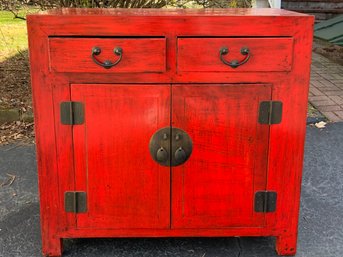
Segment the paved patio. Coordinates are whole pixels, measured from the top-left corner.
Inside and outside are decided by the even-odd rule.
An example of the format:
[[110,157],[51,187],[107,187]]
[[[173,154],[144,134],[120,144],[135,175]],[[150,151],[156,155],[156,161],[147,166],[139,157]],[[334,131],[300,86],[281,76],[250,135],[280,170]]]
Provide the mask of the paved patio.
[[[343,122],[338,123],[328,124],[325,129],[318,129],[312,126],[307,126],[307,136],[305,148],[305,157],[299,226],[298,249],[297,257],[343,257],[343,197],[343,178],[342,174],[343,160],[342,156],[343,148]],[[8,178],[6,173],[17,176],[12,184],[0,186],[0,257],[41,257],[41,247],[39,217],[39,207],[37,189],[37,177],[34,145],[20,146],[0,146],[0,183]],[[261,257],[276,257],[273,238],[251,237],[243,238],[225,237],[223,238],[186,238],[144,239],[85,239],[65,240],[65,248],[64,257],[107,257],[111,256],[126,257],[140,256],[145,257]]]
[[311,82],[310,87],[309,100],[313,106],[317,109],[331,121],[334,122],[343,121],[343,66],[339,64],[333,62],[327,58],[320,55],[314,52],[312,58],[312,63]]

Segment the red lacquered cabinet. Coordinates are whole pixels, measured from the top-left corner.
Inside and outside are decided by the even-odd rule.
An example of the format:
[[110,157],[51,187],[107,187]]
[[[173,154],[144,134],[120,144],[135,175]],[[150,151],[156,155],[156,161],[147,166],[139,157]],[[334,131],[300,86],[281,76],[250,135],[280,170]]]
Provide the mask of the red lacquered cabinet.
[[28,16],[28,27],[37,148],[41,210],[42,243],[44,256],[62,256],[62,239],[90,237],[159,237],[276,236],[276,250],[279,255],[294,255],[296,251],[297,231],[311,53],[313,17],[283,10],[264,9],[159,10],[133,9],[59,9]]

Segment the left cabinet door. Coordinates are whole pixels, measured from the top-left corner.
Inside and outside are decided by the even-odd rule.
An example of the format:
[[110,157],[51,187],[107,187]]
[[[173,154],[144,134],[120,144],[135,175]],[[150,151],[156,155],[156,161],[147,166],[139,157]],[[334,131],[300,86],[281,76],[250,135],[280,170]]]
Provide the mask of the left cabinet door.
[[71,84],[71,100],[84,103],[85,119],[83,124],[73,126],[74,153],[75,167],[75,190],[87,192],[87,212],[76,214],[78,228],[108,229],[153,228],[170,228],[170,167],[165,167],[158,164],[151,158],[149,151],[149,140],[154,133],[161,128],[170,126],[170,85],[97,84]]

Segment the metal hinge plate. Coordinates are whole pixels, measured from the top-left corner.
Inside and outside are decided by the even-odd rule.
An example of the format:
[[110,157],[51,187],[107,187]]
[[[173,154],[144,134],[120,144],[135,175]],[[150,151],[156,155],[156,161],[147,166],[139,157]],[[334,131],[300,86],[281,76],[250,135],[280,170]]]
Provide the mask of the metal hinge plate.
[[87,201],[86,192],[70,191],[66,191],[68,192],[65,192],[64,202],[65,204],[65,210],[66,212],[81,213],[87,212]]
[[60,107],[60,111],[61,123],[65,125],[79,125],[84,123],[84,104],[81,102],[73,102],[69,101],[71,102],[61,102]]
[[255,212],[274,212],[276,209],[276,207],[277,193],[272,191],[259,191],[255,193],[255,202],[254,206]]
[[273,124],[277,124],[281,123],[282,117],[282,112],[283,106],[282,102],[278,101],[263,101],[260,103],[259,110],[259,123],[262,124],[269,124],[269,125]]

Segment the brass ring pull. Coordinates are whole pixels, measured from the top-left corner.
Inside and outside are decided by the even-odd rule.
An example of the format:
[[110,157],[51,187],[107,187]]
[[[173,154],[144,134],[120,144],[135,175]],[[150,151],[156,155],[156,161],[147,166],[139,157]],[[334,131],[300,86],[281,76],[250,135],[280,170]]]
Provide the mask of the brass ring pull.
[[242,61],[234,60],[233,60],[229,62],[225,60],[223,56],[228,54],[229,52],[228,48],[226,47],[222,47],[220,50],[220,60],[225,64],[231,67],[232,68],[236,68],[246,63],[250,58],[250,50],[246,47],[242,47],[240,51],[243,56],[245,56],[245,57]]
[[115,55],[119,56],[118,60],[112,63],[110,60],[105,60],[103,63],[96,59],[98,58],[94,57],[100,55],[101,51],[101,48],[99,47],[93,47],[92,50],[92,54],[91,56],[94,62],[95,63],[100,66],[104,67],[105,69],[109,69],[114,66],[118,64],[121,61],[122,57],[123,51],[121,47],[116,47],[113,51]]

